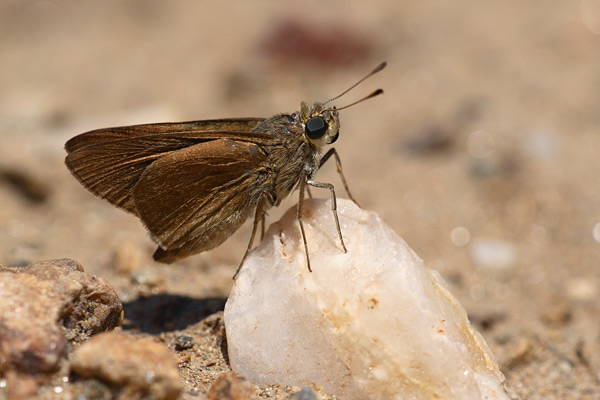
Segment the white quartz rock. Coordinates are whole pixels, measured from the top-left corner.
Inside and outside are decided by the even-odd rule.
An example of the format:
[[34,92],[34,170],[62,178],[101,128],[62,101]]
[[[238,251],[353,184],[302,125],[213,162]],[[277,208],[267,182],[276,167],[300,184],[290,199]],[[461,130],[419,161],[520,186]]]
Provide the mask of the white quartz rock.
[[258,384],[315,385],[344,399],[509,399],[502,387],[503,377],[491,352],[481,335],[472,328],[462,307],[452,295],[439,275],[427,269],[417,255],[375,213],[362,210],[349,200],[338,200],[340,223],[348,253],[342,251],[329,200],[307,200],[304,206],[304,221],[313,273],[308,272],[295,208],[289,210],[282,219],[271,226],[260,246],[249,256],[235,283],[225,308],[225,321],[229,359],[232,369]]

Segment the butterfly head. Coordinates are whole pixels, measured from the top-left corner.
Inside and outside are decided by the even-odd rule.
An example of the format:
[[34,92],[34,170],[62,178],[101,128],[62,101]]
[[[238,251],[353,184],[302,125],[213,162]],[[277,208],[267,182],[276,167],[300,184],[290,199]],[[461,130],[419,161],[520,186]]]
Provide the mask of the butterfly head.
[[339,135],[339,129],[340,125],[339,118],[339,114],[335,107],[324,109],[322,103],[315,103],[311,108],[303,101],[300,108],[300,117],[306,139],[308,140],[318,148],[320,148],[327,144],[331,144],[335,142]]
[[362,82],[366,79],[380,71],[388,64],[384,61],[364,77],[342,93],[322,103],[314,103],[311,108],[304,102],[301,103],[300,114],[301,123],[304,131],[305,138],[316,147],[320,150],[324,145],[334,143],[337,139],[339,135],[339,111],[354,105],[383,93],[383,90],[379,89],[355,102],[340,108],[333,107],[325,108],[327,104],[339,98]]

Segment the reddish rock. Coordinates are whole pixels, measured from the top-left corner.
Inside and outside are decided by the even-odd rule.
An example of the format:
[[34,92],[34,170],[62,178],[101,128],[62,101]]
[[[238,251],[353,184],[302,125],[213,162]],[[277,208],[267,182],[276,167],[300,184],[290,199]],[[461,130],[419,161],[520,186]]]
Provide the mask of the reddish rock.
[[231,372],[227,373],[224,373],[220,375],[210,389],[208,395],[209,400],[253,400],[258,399],[253,388],[252,384],[243,377],[236,373]]
[[95,333],[112,329],[121,323],[123,316],[122,305],[113,289],[105,280],[85,273],[81,265],[74,261],[65,259],[41,262],[23,267],[10,267],[0,266],[0,352],[0,375],[5,375],[5,371],[14,370],[29,374],[54,372],[58,367],[60,360],[66,356],[68,340],[83,341]]
[[176,361],[171,353],[165,346],[150,339],[137,340],[133,338],[119,333],[111,332],[95,336],[76,350],[71,359],[71,371],[82,378],[88,378],[97,379],[107,383],[113,387],[117,398],[133,398],[141,395],[155,399],[177,399],[183,388],[183,384],[179,374]]

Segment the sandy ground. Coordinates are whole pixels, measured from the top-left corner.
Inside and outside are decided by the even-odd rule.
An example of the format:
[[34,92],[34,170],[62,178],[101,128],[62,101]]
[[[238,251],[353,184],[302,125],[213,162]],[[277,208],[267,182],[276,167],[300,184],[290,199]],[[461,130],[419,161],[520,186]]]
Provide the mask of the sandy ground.
[[[364,208],[378,212],[431,267],[440,271],[494,351],[505,374],[508,391],[515,399],[600,399],[600,112],[600,1],[501,2],[475,1],[389,2],[235,2],[223,8],[211,2],[183,1],[82,2],[5,0],[0,3],[0,264],[21,265],[45,259],[70,257],[80,262],[87,271],[110,280],[125,304],[126,320],[123,330],[139,336],[155,335],[168,342],[183,330],[196,330],[197,350],[181,371],[186,379],[186,395],[205,393],[217,374],[225,370],[217,328],[202,319],[222,309],[232,283],[231,277],[244,251],[251,228],[247,224],[219,248],[168,267],[151,261],[154,247],[138,220],[87,193],[63,166],[65,140],[93,128],[151,122],[270,115],[297,110],[301,101],[321,101],[336,95],[384,59],[389,68],[335,103],[342,106],[380,86],[386,95],[341,112],[342,132],[336,145],[354,195]],[[341,185],[332,164],[319,173],[319,180]],[[296,202],[294,195],[268,216],[272,220]],[[274,395],[269,387],[260,392],[263,397]]]

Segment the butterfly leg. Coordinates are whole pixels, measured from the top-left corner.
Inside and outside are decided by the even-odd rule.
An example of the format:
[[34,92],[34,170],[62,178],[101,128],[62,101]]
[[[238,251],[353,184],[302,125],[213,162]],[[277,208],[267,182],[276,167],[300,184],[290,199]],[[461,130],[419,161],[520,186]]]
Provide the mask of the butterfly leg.
[[302,219],[303,217],[303,206],[305,190],[307,187],[307,178],[305,173],[303,173],[300,178],[299,185],[299,198],[297,208],[297,219],[299,223],[306,256],[307,265],[309,272],[313,272],[310,265],[310,260],[306,237]]
[[246,259],[251,251],[258,226],[259,222],[262,222],[262,234],[264,235],[265,206],[265,202],[268,198],[269,194],[266,192],[261,194],[258,202],[256,208],[255,215],[252,232],[250,238],[247,249],[232,279],[235,280],[237,277]]
[[261,215],[261,243],[263,239],[264,238],[265,230],[265,215],[264,211]]
[[327,162],[329,158],[333,155],[336,161],[337,171],[340,176],[342,182],[346,192],[348,196],[356,205],[360,206],[354,198],[351,193],[345,178],[343,174],[342,169],[341,161],[337,152],[334,148],[330,148],[323,156],[320,160],[318,170]]
[[336,197],[334,187],[332,184],[328,183],[315,182],[310,180],[307,180],[306,184],[315,187],[329,189],[331,194],[331,209],[333,213],[340,241],[343,249],[345,253],[347,253],[347,249],[344,243],[341,230],[338,216],[337,212],[337,208]]

